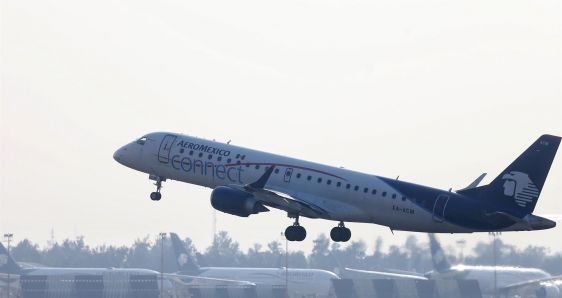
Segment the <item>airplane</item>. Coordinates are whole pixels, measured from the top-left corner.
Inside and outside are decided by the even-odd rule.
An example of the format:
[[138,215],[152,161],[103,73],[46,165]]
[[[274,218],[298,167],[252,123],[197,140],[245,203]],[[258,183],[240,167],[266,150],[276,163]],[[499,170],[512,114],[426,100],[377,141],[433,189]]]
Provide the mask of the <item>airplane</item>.
[[179,270],[176,274],[181,275],[190,275],[209,278],[232,279],[251,282],[257,285],[264,285],[276,287],[281,286],[287,286],[287,292],[290,297],[332,297],[333,292],[332,279],[340,279],[337,275],[329,271],[316,269],[276,268],[258,268],[236,267],[199,267],[195,257],[192,253],[188,252],[179,236],[174,233],[170,233],[170,236],[176,257],[176,262],[178,266]]
[[559,289],[550,283],[552,278],[550,274],[538,268],[528,268],[504,266],[492,266],[470,265],[459,264],[457,265],[451,265],[434,234],[429,234],[431,252],[434,269],[424,275],[430,279],[459,279],[478,280],[483,296],[497,297],[497,293],[502,293],[514,288],[533,283],[539,288],[546,293],[553,293]]
[[561,275],[545,279],[537,280],[533,280],[511,285],[503,288],[499,289],[498,297],[503,298],[518,298],[525,297],[548,298],[562,298],[562,275]]
[[549,219],[532,214],[560,143],[561,137],[543,134],[488,185],[478,186],[481,176],[468,187],[457,191],[437,189],[398,180],[353,171],[236,146],[175,133],[156,132],[147,134],[117,150],[113,156],[116,161],[127,167],[149,174],[149,179],[155,181],[156,191],[150,194],[151,199],[157,201],[161,199],[162,182],[170,179],[212,188],[211,203],[216,210],[242,217],[268,211],[268,207],[284,210],[295,222],[286,228],[285,235],[288,241],[303,241],[306,237],[306,229],[299,224],[299,217],[317,218],[340,222],[330,231],[331,240],[343,243],[351,238],[351,230],[345,227],[345,222],[371,223],[386,226],[393,230],[440,233],[469,233],[476,232],[542,230],[555,227],[556,223]]
[[[22,267],[7,251],[4,246],[0,242],[0,280],[4,280],[8,281],[8,276],[10,277],[9,281],[13,282],[14,279],[26,276],[44,276],[70,279],[77,276],[103,276],[104,280],[126,280],[133,276],[159,276],[160,272],[148,269],[134,268],[80,268],[52,267],[42,266],[36,267],[28,266]],[[255,286],[254,283],[243,281],[183,275],[171,274],[164,274],[165,278],[162,285],[165,291],[169,292],[173,292],[174,288],[173,282],[180,280],[185,284],[186,280],[188,285],[207,285],[230,286]],[[160,281],[157,287],[161,286]]]

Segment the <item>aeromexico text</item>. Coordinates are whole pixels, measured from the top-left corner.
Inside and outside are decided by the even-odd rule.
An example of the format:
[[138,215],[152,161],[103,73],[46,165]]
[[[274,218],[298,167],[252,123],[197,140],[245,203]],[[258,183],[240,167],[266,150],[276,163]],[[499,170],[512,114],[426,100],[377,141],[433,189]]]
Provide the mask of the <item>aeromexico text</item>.
[[215,154],[226,157],[230,155],[230,151],[217,148],[211,146],[193,143],[187,141],[181,140],[177,145],[177,146],[192,150],[199,151],[212,154]]
[[[171,157],[171,167],[175,170],[202,176],[210,176],[214,179],[215,178],[222,180],[227,180],[234,183],[243,183],[241,179],[243,170],[240,165],[230,165],[216,164],[210,161],[206,161],[199,159],[192,159],[186,156],[176,154]],[[225,150],[206,145],[197,144],[181,140],[177,146],[184,148],[222,156],[229,156],[231,152],[229,150]]]

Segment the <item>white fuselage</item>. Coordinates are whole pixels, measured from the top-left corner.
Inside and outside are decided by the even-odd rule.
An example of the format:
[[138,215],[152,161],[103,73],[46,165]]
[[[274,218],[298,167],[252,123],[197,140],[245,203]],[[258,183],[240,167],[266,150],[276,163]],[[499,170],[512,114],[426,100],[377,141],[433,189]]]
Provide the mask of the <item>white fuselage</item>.
[[[329,220],[370,223],[384,225],[396,230],[447,232],[472,232],[467,228],[444,221],[436,221],[431,212],[420,207],[412,202],[413,198],[407,198],[379,177],[344,169],[221,143],[177,134],[154,133],[146,135],[147,140],[140,146],[132,143],[117,151],[114,156],[120,163],[137,170],[157,176],[212,188],[219,186],[242,185],[254,182],[264,174],[265,168],[269,165],[275,165],[276,169],[267,182],[267,189],[273,190],[294,196],[312,205],[319,206],[327,212],[321,217]],[[165,140],[170,135],[169,143]]]
[[551,275],[542,270],[533,268],[524,268],[495,266],[478,266],[458,265],[452,267],[449,271],[441,273],[437,272],[428,273],[428,276],[433,279],[445,279],[450,278],[472,280],[477,280],[481,290],[484,295],[494,295],[497,289],[522,282],[547,278]]
[[339,279],[339,277],[333,273],[325,270],[307,269],[293,269],[285,270],[285,268],[240,268],[218,267],[201,268],[200,277],[227,279],[233,279],[247,281],[260,285],[285,288],[287,286],[287,291],[290,297],[329,297],[333,292],[332,279]]

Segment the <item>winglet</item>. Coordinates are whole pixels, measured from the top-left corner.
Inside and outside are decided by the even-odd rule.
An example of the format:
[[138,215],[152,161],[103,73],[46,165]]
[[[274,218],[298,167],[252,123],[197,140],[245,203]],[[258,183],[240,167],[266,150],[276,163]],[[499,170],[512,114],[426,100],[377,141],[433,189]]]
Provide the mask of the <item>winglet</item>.
[[252,188],[257,189],[262,189],[264,188],[272,173],[275,167],[275,165],[271,165],[261,177],[256,181],[248,185]]
[[462,189],[456,191],[461,191],[470,189],[475,188],[477,187],[487,174],[488,173],[483,173],[470,184],[466,187]]

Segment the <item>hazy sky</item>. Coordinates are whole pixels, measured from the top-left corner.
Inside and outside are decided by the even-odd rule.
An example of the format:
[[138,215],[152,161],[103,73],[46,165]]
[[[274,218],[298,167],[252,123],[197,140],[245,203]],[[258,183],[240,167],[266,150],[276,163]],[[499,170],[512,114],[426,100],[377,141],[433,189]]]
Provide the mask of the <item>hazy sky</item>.
[[[161,202],[151,202],[148,196],[154,187],[146,175],[121,166],[111,158],[116,148],[148,132],[164,130],[224,141],[231,139],[234,144],[385,176],[447,189],[463,188],[483,172],[488,172],[487,184],[542,133],[562,135],[562,42],[560,1],[474,0],[311,1],[307,0],[267,1],[149,1],[1,0],[0,233],[13,232],[17,241],[26,238],[45,246],[53,229],[56,241],[83,234],[89,244],[130,244],[137,238],[163,231],[175,231],[194,240],[200,250],[206,248],[212,240],[213,210],[208,199],[212,190],[177,182],[166,182]],[[246,249],[255,242],[265,243],[282,239],[280,234],[291,222],[282,211],[275,211],[243,218],[217,213],[217,229],[226,230]],[[535,213],[562,214],[562,152],[558,152]],[[559,228],[541,232],[503,233],[504,241],[521,247],[531,244],[549,247],[553,253],[562,251],[562,221]],[[401,244],[409,233],[394,232],[376,225],[350,223],[354,240],[364,239],[371,247],[378,235],[388,244]],[[301,219],[310,236],[304,242],[290,244],[290,250],[309,250],[316,235],[329,232],[335,222]],[[465,238],[470,244],[490,238],[485,234],[439,236],[448,245]]]

